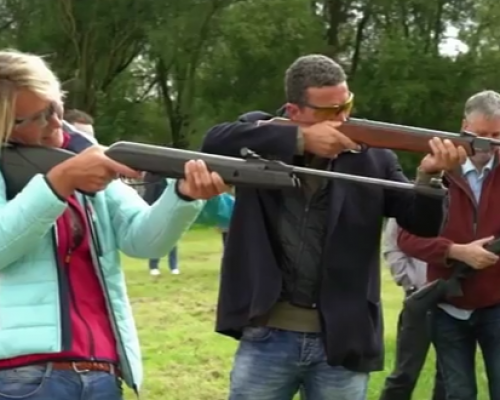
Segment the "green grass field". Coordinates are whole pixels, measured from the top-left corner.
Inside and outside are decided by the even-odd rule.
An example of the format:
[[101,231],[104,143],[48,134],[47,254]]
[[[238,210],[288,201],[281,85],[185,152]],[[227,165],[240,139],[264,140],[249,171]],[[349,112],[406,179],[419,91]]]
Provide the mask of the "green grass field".
[[[144,400],[227,400],[228,377],[235,348],[237,342],[214,333],[214,319],[221,249],[220,235],[215,231],[191,230],[182,240],[179,248],[181,275],[169,275],[166,263],[162,264],[164,274],[154,281],[149,275],[146,260],[124,259],[130,295],[141,337],[146,377],[141,396]],[[372,374],[369,399],[376,400],[384,380],[393,363],[395,328],[402,298],[402,291],[392,283],[388,273],[383,271],[383,299],[385,311],[386,335],[386,372]],[[430,355],[414,396],[416,400],[430,399],[433,382],[434,354]],[[479,371],[480,391],[480,400],[486,400],[485,384],[486,380],[481,367]],[[127,391],[126,398],[131,400],[136,397],[133,393]]]

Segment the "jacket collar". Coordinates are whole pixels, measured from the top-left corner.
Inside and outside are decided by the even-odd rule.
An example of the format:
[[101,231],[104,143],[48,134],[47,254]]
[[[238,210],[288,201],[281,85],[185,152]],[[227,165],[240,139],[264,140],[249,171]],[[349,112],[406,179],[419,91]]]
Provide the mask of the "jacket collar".
[[[455,179],[460,178],[464,178],[466,174],[476,169],[468,157],[466,162],[458,167],[454,170],[447,173],[444,175]],[[484,168],[483,171],[487,171],[490,172],[494,170],[498,166],[499,162],[499,155],[496,151],[493,156]]]

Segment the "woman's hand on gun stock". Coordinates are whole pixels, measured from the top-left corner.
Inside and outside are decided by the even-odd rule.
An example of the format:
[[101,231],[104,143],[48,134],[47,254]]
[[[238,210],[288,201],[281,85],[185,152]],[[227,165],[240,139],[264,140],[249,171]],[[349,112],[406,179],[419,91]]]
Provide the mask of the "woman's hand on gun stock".
[[219,174],[209,171],[204,161],[200,160],[191,160],[185,164],[185,179],[179,180],[178,189],[181,194],[192,199],[201,199],[206,200],[223,193],[229,190],[229,188],[222,179]]
[[[142,178],[143,172],[134,170],[107,157],[103,149],[99,146],[94,146],[56,166],[47,174],[46,179],[58,195],[63,198],[69,197],[76,191],[87,193],[94,193],[105,189],[112,181],[121,177],[136,179]],[[179,180],[178,187],[180,194],[192,199],[208,199],[229,190],[220,175],[209,171],[205,163],[200,160],[191,160],[185,164],[185,179]]]
[[108,186],[110,182],[116,179],[120,176],[133,179],[140,179],[141,173],[115,161],[106,156],[101,146],[93,146],[73,157],[59,164],[49,171],[46,177],[55,192],[63,198],[70,197],[76,190],[88,193],[94,193],[103,190]]

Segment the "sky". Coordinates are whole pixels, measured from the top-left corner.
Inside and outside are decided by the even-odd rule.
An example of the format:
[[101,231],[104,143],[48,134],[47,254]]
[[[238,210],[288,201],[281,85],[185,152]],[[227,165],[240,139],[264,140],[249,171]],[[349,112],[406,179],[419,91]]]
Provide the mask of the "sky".
[[457,40],[458,32],[458,28],[450,27],[446,30],[445,35],[446,39],[444,39],[440,46],[440,50],[442,54],[450,56],[455,56],[460,53],[464,53],[468,51],[468,46],[458,39]]

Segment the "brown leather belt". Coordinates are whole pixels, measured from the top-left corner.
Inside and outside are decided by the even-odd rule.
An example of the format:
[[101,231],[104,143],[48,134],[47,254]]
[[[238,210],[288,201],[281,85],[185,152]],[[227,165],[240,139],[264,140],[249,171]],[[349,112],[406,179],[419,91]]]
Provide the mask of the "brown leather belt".
[[77,361],[73,362],[65,361],[55,361],[51,362],[53,369],[56,370],[73,371],[78,373],[93,372],[105,372],[120,377],[119,371],[115,365],[110,363],[105,362],[87,361]]

